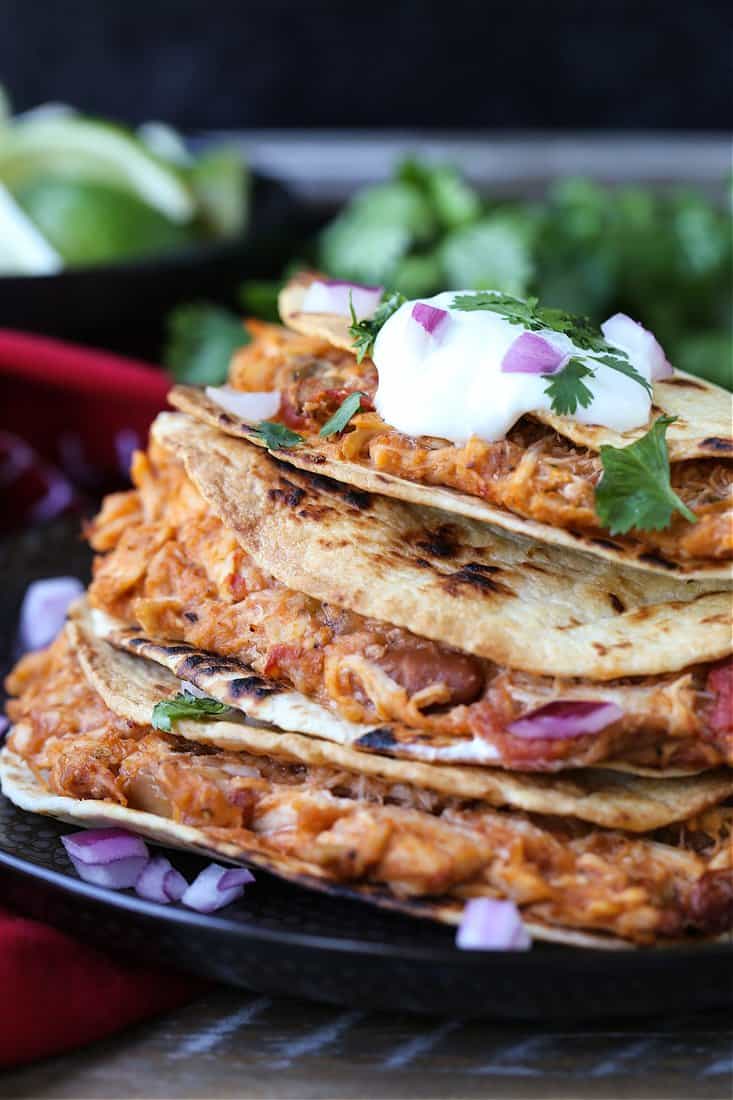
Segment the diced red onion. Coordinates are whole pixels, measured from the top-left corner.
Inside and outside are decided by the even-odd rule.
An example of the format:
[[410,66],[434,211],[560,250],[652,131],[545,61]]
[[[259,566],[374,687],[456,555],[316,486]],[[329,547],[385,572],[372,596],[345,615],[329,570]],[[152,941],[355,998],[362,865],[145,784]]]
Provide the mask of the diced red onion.
[[567,356],[546,339],[532,332],[524,332],[515,340],[504,355],[501,365],[501,372],[508,373],[551,374],[555,372],[563,365]]
[[466,903],[456,937],[456,944],[460,949],[475,950],[525,950],[531,947],[531,938],[524,925],[519,911],[514,901],[489,898],[473,898]]
[[74,503],[75,495],[71,484],[57,471],[50,467],[43,467],[43,475],[46,485],[46,491],[33,505],[28,514],[28,520],[30,524],[47,523],[57,518],[63,513]]
[[254,875],[247,868],[230,868],[220,879],[217,887],[219,891],[224,891],[251,883],[255,881]]
[[148,850],[144,841],[138,836],[120,828],[112,827],[92,830],[84,830],[63,836],[61,840],[70,857],[86,864],[107,864],[115,861],[132,857],[148,859]]
[[118,469],[125,478],[129,476],[132,459],[134,452],[142,447],[140,437],[137,431],[131,428],[121,428],[115,435],[114,442],[118,465]]
[[20,614],[19,641],[22,651],[39,649],[49,644],[63,627],[67,611],[71,603],[83,593],[84,588],[80,581],[72,577],[54,577],[34,582],[27,588],[22,604]]
[[650,380],[655,381],[670,377],[674,373],[662,347],[656,339],[653,333],[624,313],[617,313],[600,325],[602,333],[608,343],[620,348],[634,359],[648,366]]
[[188,886],[188,882],[182,874],[174,868],[172,866],[165,876],[164,885],[164,891],[172,901],[180,901]]
[[352,306],[358,320],[373,316],[381,298],[383,286],[371,286],[337,280],[312,281],[305,294],[300,309],[302,313],[326,313],[350,316]]
[[448,311],[440,308],[434,307],[426,303],[418,302],[413,307],[411,314],[412,318],[421,326],[428,335],[434,335],[440,326],[448,319],[449,315]]
[[61,840],[79,877],[90,883],[114,889],[122,889],[134,886],[149,861],[148,849],[141,838],[117,828],[87,830],[63,836]]
[[243,421],[251,423],[258,423],[264,420],[268,420],[275,416],[280,408],[281,396],[279,392],[252,392],[240,391],[228,386],[216,387],[206,386],[206,395],[214,402]]
[[176,870],[172,866],[169,860],[161,856],[157,856],[150,859],[148,863],[144,866],[135,884],[136,891],[141,897],[164,904],[180,900],[188,886],[184,877]]
[[[199,912],[210,913],[227,905],[242,896],[244,884],[253,881],[252,874],[244,869],[229,869],[213,863],[203,869],[181,897],[182,904]],[[220,887],[222,882],[230,883],[226,888]]]
[[570,700],[556,700],[527,714],[506,726],[507,732],[517,737],[529,739],[558,739],[575,737],[596,733],[623,717],[623,710],[616,703]]
[[103,864],[85,863],[71,856],[69,856],[79,877],[85,881],[92,884],[113,889],[124,889],[134,886],[147,862],[147,858],[139,857],[130,857]]

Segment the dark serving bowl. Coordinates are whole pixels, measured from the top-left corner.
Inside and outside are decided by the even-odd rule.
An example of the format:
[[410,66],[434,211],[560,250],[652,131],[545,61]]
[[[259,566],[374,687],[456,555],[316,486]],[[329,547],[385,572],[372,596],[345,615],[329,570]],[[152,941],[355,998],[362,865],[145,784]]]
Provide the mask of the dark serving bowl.
[[245,278],[278,276],[300,233],[299,207],[283,184],[259,175],[254,182],[247,233],[232,240],[203,244],[144,259],[69,269],[54,275],[0,277],[0,327],[15,328],[108,348],[157,360],[164,335],[165,314],[182,301],[209,299],[231,303],[240,282]]

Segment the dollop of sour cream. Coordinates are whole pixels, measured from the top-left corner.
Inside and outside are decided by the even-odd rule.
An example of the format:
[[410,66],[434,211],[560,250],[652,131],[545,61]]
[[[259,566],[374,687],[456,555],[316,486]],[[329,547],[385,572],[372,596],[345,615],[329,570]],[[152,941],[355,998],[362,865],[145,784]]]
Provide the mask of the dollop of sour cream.
[[[376,339],[373,356],[379,377],[374,405],[384,421],[410,436],[433,436],[464,444],[473,435],[487,441],[500,440],[523,414],[552,408],[547,379],[539,374],[502,371],[502,363],[511,346],[527,329],[492,311],[452,309],[454,298],[474,291],[449,291],[418,301],[449,313],[431,334],[412,316],[416,301],[407,301],[385,322]],[[635,380],[599,362],[597,353],[577,347],[567,335],[547,328],[536,333],[565,356],[580,359],[594,370],[594,376],[582,380],[593,395],[589,407],[578,406],[572,418],[582,423],[600,425],[622,432],[648,424],[652,402],[646,389]],[[648,356],[631,347],[622,349],[642,377],[651,382],[653,365]]]

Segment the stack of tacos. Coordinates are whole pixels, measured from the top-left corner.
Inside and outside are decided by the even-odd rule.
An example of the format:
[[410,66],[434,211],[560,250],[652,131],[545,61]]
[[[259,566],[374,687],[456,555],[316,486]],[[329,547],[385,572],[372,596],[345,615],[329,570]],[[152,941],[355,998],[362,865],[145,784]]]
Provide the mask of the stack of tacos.
[[[97,554],[92,584],[50,649],[24,657],[9,678],[11,730],[1,761],[4,793],[24,808],[85,824],[117,823],[159,841],[269,870],[301,885],[456,924],[470,898],[511,900],[533,938],[602,946],[649,945],[730,935],[733,924],[733,732],[731,714],[731,481],[730,394],[677,372],[655,385],[651,418],[676,416],[667,436],[672,487],[698,522],[677,515],[663,528],[610,535],[592,508],[601,447],[630,445],[643,432],[617,433],[550,412],[523,417],[502,441],[457,443],[401,435],[372,411],[378,373],[369,357],[357,358],[348,319],[300,310],[311,277],[300,277],[282,295],[283,326],[251,323],[253,339],[232,361],[227,396],[179,386],[152,428],[148,450],[132,460],[133,491],[108,497],[87,533]],[[280,393],[279,411],[265,428],[237,415],[233,392]],[[337,432],[323,435],[324,424],[356,393],[355,413]]]

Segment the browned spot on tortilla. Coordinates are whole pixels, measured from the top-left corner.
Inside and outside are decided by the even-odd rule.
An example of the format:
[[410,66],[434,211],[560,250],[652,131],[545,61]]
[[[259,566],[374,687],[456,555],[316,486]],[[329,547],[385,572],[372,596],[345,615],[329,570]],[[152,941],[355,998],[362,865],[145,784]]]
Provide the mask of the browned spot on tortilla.
[[652,604],[651,605],[643,606],[630,613],[628,617],[631,621],[640,622],[648,618],[655,613],[655,608]]
[[312,486],[317,492],[324,493],[341,497],[346,504],[361,511],[365,511],[371,508],[373,503],[373,496],[368,492],[355,489],[349,485],[321,475],[301,472],[301,478]]
[[505,584],[492,578],[488,574],[502,572],[498,567],[484,565],[480,563],[468,563],[455,572],[443,578],[443,586],[453,596],[462,586],[469,585],[483,592],[490,592],[495,594],[514,595],[513,590]]
[[717,614],[702,619],[701,622],[705,624],[716,623],[720,622],[725,623],[728,621],[728,616],[723,614]]
[[619,549],[619,544],[609,539],[601,537],[594,536],[587,539],[588,542],[606,549],[617,550]]
[[[457,532],[453,525],[445,524],[432,531],[420,531],[413,544],[425,553],[434,557],[445,558],[453,556],[456,552],[458,547],[456,538]],[[407,543],[412,542],[412,538],[409,534],[406,538]]]
[[664,380],[664,384],[668,386],[671,385],[684,388],[684,387],[702,390],[706,390],[706,386],[692,379],[679,376],[675,376]]
[[733,439],[712,436],[702,440],[700,446],[722,453],[733,453]]
[[659,554],[651,552],[639,555],[639,560],[644,561],[661,566],[668,570],[673,570],[677,568],[677,564],[666,559]]
[[281,483],[284,488],[275,488],[268,490],[268,496],[270,500],[281,502],[291,508],[297,508],[300,504],[306,495],[306,491],[285,479],[282,479]]
[[608,595],[609,601],[614,610],[618,613],[623,613],[625,610],[625,606],[622,600],[614,593],[610,592]]
[[608,651],[607,647],[601,643],[597,642],[593,642],[593,648],[598,652],[600,656],[605,656]]

